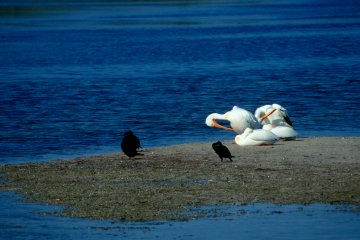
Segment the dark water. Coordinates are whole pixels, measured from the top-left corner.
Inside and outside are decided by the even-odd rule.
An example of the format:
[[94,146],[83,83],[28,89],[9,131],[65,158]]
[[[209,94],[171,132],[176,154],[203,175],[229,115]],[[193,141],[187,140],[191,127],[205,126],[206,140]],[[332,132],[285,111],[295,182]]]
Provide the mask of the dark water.
[[287,108],[298,132],[303,136],[360,135],[360,2],[349,0],[318,0],[284,1],[270,0],[248,1],[235,0],[223,1],[94,1],[0,1],[0,163],[36,161],[100,152],[117,151],[123,132],[131,128],[141,139],[144,147],[233,138],[235,134],[206,127],[203,120],[211,112],[226,112],[236,105],[251,111],[264,104],[279,103]]
[[[296,129],[303,136],[360,136],[360,2],[355,0],[259,0],[249,1],[235,0],[215,1],[205,0],[173,1],[169,0],[139,1],[79,1],[0,1],[0,164],[37,161],[103,152],[118,151],[123,132],[131,128],[140,138],[144,147],[201,141],[211,141],[234,138],[234,133],[207,128],[204,123],[205,116],[213,112],[224,113],[236,105],[251,111],[264,104],[279,103],[287,108]],[[242,216],[243,208],[230,209],[229,217],[209,218],[190,222],[127,224],[91,221],[44,216],[38,212],[47,211],[47,207],[20,203],[13,195],[1,192],[0,239],[97,239],[102,238],[161,239],[236,239],[240,236],[249,239],[343,239],[359,239],[359,214],[347,206],[312,205],[303,208],[296,206],[247,206]]]
[[358,207],[352,206],[315,204],[306,206],[296,205],[288,205],[284,206],[267,204],[260,204],[221,206],[202,208],[209,211],[209,217],[185,222],[163,222],[129,223],[109,221],[100,221],[72,218],[66,218],[47,215],[46,212],[56,211],[55,207],[23,203],[14,203],[8,200],[15,198],[9,193],[0,191],[0,199],[2,203],[0,207],[0,239],[66,239],[134,239],[138,240],[143,239],[176,239],[180,240],[197,239],[232,239],[254,239],[258,240],[277,239],[290,239],[303,240],[307,239],[336,240],[340,239],[357,240],[360,236],[360,212]]

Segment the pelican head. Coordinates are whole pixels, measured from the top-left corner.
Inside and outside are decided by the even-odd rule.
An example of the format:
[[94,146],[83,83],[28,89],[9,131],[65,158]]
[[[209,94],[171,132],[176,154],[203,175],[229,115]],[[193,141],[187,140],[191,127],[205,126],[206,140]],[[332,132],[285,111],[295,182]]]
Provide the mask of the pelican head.
[[210,127],[215,127],[227,130],[233,131],[233,129],[220,125],[216,120],[218,119],[221,120],[227,120],[223,114],[213,113],[209,115],[208,115],[206,119],[205,124]]
[[278,109],[270,108],[270,111],[269,111],[264,114],[260,116],[260,123],[261,123],[266,119]]
[[271,105],[265,105],[261,107],[260,107],[256,110],[255,115],[259,122],[263,125],[269,124],[270,123],[274,125],[284,125],[292,126],[292,123],[289,117],[285,108],[278,104],[273,104]]
[[[252,113],[244,109],[234,106],[231,111],[229,111],[224,114],[213,113],[211,114],[207,117],[205,122],[207,126],[211,127],[215,127],[231,131],[234,131],[239,134],[243,133],[244,131],[247,127],[255,129],[261,127],[261,126]],[[231,128],[226,127],[219,124],[216,120],[219,120],[226,120],[230,122],[230,124]]]

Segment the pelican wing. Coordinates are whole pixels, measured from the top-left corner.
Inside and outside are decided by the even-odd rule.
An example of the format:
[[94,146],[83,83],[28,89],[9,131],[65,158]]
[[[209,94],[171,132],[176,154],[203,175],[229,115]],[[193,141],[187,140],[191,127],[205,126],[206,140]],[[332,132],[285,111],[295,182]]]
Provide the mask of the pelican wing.
[[271,133],[272,132],[279,137],[285,139],[292,139],[297,137],[298,135],[298,133],[291,127],[282,126],[278,126],[272,129],[271,128]]
[[247,121],[249,125],[252,129],[257,129],[261,128],[261,125],[253,114],[249,113],[248,119]]
[[292,126],[292,122],[288,115],[285,115],[284,117],[284,121],[291,126]]

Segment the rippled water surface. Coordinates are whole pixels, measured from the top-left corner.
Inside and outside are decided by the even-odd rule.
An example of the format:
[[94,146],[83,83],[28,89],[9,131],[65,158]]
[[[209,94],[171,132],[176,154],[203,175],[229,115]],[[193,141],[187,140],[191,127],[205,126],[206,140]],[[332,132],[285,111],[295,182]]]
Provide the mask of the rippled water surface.
[[[0,164],[39,161],[102,152],[118,151],[122,133],[130,128],[140,137],[143,147],[147,147],[199,141],[214,141],[234,138],[234,133],[208,128],[204,123],[205,116],[213,112],[224,113],[236,105],[253,112],[256,108],[265,104],[278,103],[287,108],[296,130],[303,136],[360,135],[360,2],[353,0],[258,0],[251,1],[235,0],[215,1],[203,0],[175,1],[168,0],[138,1],[85,1],[75,0],[51,1],[4,1],[0,1]],[[62,239],[86,237],[129,237],[129,231],[133,239],[152,239],[163,236],[169,239],[227,239],[240,235],[253,239],[258,229],[264,229],[258,239],[266,239],[270,236],[289,239],[332,239],[339,239],[339,234],[345,232],[341,239],[358,239],[359,215],[330,206],[307,207],[302,211],[293,211],[291,207],[274,207],[280,214],[268,214],[269,208],[259,215],[255,214],[240,216],[234,213],[230,219],[206,219],[189,223],[168,223],[152,226],[145,225],[123,226],[96,228],[100,223],[89,223],[84,220],[39,216],[40,206],[21,204],[12,197],[2,193],[0,234],[6,238]],[[173,225],[178,233],[172,233]],[[212,226],[216,226],[213,231],[208,231]]]
[[131,128],[140,138],[144,147],[233,138],[235,134],[206,127],[203,121],[210,112],[224,113],[236,105],[253,112],[256,108],[265,104],[278,103],[287,108],[297,130],[303,136],[346,135],[359,135],[360,69],[360,2],[351,0],[283,1],[272,0],[244,1],[239,0],[217,1],[2,1],[0,5],[0,139],[1,163],[36,161],[98,152],[117,151],[123,132]]
[[73,218],[56,217],[56,216],[46,214],[60,209],[54,207],[24,203],[12,203],[15,198],[11,193],[0,192],[0,235],[0,239],[35,239],[39,240],[46,239],[127,239],[177,239],[181,240],[196,239],[254,239],[258,240],[277,239],[290,239],[303,240],[307,239],[336,240],[340,239],[351,240],[360,239],[360,215],[359,208],[355,206],[316,204],[306,206],[298,205],[288,205],[256,204],[244,205],[214,206],[197,209],[197,211],[207,210],[210,214],[205,218],[183,222],[142,222],[138,223],[110,221],[101,221]]

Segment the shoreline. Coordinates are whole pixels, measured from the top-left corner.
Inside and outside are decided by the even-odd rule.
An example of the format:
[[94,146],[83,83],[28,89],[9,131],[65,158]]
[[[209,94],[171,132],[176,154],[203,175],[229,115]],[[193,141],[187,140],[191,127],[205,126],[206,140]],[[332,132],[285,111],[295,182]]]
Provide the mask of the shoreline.
[[226,159],[222,163],[211,147],[211,142],[185,144],[145,149],[140,156],[130,159],[120,152],[93,156],[77,157],[72,159],[25,164],[17,164],[0,166],[0,190],[11,190],[25,195],[25,201],[55,204],[65,206],[65,210],[56,214],[88,218],[133,221],[170,220],[185,220],[192,216],[189,210],[194,207],[209,205],[226,204],[270,203],[281,204],[335,203],[360,205],[360,190],[358,186],[360,179],[360,137],[313,137],[289,141],[279,141],[275,145],[239,147],[231,141],[223,141],[235,157],[231,163]]

